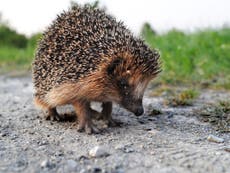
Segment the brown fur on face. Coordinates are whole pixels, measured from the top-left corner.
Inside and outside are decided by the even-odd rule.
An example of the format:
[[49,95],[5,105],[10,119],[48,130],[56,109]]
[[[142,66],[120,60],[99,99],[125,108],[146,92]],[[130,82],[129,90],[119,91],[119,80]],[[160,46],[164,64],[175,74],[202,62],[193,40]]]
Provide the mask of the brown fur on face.
[[156,75],[155,71],[151,74],[152,73],[145,73],[143,69],[145,69],[145,64],[140,64],[142,65],[135,64],[135,57],[132,56],[128,54],[124,54],[123,56],[119,56],[111,61],[107,68],[108,76],[115,87],[115,88],[119,93],[121,99],[118,103],[130,111],[134,113],[138,112],[138,110],[143,109],[142,103],[142,99],[144,94],[144,92],[150,80],[154,78]]

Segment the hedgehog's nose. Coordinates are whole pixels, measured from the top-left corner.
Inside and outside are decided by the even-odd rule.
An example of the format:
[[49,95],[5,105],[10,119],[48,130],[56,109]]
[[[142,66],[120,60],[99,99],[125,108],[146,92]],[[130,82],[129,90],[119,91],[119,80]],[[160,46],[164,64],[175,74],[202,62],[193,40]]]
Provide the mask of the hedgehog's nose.
[[135,115],[138,116],[139,116],[143,114],[144,112],[144,111],[143,107],[140,107],[136,110]]

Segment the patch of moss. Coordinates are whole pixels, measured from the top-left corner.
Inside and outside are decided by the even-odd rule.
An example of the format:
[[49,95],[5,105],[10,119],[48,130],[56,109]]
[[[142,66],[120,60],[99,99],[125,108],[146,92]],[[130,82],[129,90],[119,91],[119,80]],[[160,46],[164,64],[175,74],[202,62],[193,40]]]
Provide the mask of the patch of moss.
[[178,91],[180,92],[176,91],[174,92],[166,98],[165,103],[166,105],[175,106],[191,106],[196,98],[200,95],[199,94],[196,90],[192,89],[185,89],[187,90]]
[[150,116],[154,116],[162,114],[162,111],[158,109],[152,109],[152,110],[149,115]]
[[207,122],[215,126],[216,130],[223,132],[230,132],[230,101],[221,101],[216,104],[212,104],[208,106],[203,107],[202,109],[197,112],[199,119],[205,122]]

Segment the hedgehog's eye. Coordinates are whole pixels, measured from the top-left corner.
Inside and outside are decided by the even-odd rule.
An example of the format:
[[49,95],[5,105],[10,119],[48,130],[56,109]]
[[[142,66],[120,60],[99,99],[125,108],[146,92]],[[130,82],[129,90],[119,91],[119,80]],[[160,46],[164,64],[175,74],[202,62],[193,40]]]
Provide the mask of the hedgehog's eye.
[[119,87],[122,89],[127,89],[128,87],[128,83],[126,79],[123,78],[119,80]]

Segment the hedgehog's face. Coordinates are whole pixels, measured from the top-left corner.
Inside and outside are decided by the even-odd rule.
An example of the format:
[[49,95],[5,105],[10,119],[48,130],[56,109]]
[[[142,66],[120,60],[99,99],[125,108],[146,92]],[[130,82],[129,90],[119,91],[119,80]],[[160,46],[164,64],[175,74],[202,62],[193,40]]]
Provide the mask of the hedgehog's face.
[[108,70],[108,74],[110,75],[111,79],[110,79],[112,84],[116,89],[118,96],[119,94],[118,104],[122,105],[123,107],[132,112],[137,116],[143,115],[144,111],[142,101],[145,89],[149,81],[149,79],[144,79],[142,75],[140,73],[139,75],[134,73],[131,69],[124,68],[124,64],[119,60],[115,60],[115,61],[111,63],[107,70]]
[[120,104],[125,108],[132,112],[137,116],[139,116],[143,114],[144,112],[143,105],[142,103],[144,91],[146,87],[146,85],[144,82],[132,83],[132,77],[122,77],[122,78],[117,80],[116,83],[118,90],[119,93],[121,97]]

